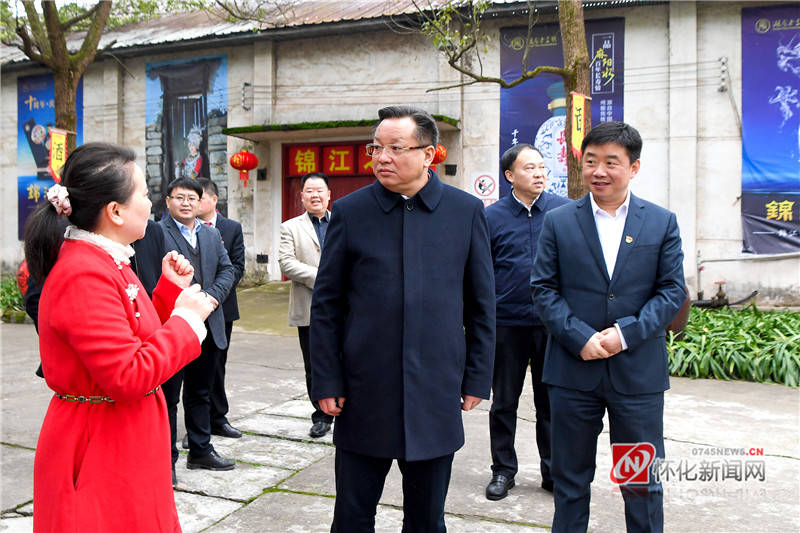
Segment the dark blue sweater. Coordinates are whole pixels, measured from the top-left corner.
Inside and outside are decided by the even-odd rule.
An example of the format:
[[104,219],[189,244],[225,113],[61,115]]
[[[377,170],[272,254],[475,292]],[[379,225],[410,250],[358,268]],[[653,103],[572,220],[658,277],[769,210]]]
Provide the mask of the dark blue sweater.
[[496,322],[498,326],[528,326],[542,324],[536,314],[531,296],[530,283],[531,272],[536,255],[538,240],[546,211],[571,202],[571,200],[543,191],[532,207],[530,215],[525,207],[509,194],[485,210],[489,228],[496,289]]

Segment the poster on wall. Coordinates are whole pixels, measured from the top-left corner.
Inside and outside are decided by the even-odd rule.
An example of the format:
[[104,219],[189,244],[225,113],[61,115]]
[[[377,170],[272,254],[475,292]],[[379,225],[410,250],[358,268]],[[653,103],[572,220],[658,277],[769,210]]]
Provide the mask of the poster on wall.
[[[54,83],[52,73],[31,76],[19,77],[17,81],[17,165],[18,187],[18,239],[23,240],[24,226],[28,216],[45,197],[47,188],[54,183],[48,168],[50,161],[50,128],[55,127],[55,98]],[[78,86],[76,97],[76,146],[83,144],[83,83],[81,79]]]
[[[511,89],[501,89],[500,106],[500,154],[515,144],[522,143],[532,144],[541,151],[548,169],[547,190],[567,197],[567,149],[564,131],[566,115],[566,102],[564,85],[559,75],[545,73],[530,79]],[[586,38],[590,59],[592,124],[623,119],[624,18],[586,20]],[[529,70],[541,65],[563,66],[561,38],[558,23],[535,25],[531,35],[532,47],[528,59]],[[521,73],[525,39],[527,34],[527,27],[501,28],[501,76],[507,80],[516,79]],[[508,194],[512,187],[504,180],[500,182],[500,197]]]
[[[218,55],[150,63],[146,64],[146,173],[153,200],[153,209],[159,217],[165,210],[164,197],[168,183],[178,177],[207,177],[220,184],[227,183],[227,136],[221,132],[227,125],[228,100],[227,65],[227,55]],[[226,195],[221,196],[219,206],[220,211],[226,213]]]
[[742,197],[743,251],[758,254],[784,253],[800,251],[800,5],[742,8]]

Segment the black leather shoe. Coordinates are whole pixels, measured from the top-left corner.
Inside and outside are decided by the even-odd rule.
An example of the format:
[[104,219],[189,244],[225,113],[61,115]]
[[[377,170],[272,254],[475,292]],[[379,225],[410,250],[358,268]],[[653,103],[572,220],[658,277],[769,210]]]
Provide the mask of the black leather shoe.
[[207,455],[200,457],[194,457],[190,454],[187,459],[187,469],[205,469],[217,471],[227,471],[235,468],[235,462],[231,460],[220,457],[215,451],[213,451]]
[[182,440],[181,445],[183,449],[189,449],[189,447],[188,434],[185,434]]
[[501,474],[495,474],[486,488],[486,498],[493,501],[501,500],[507,496],[509,490],[515,486],[515,481],[513,477],[508,477]]
[[318,438],[323,436],[331,429],[331,424],[327,422],[322,421],[318,421],[313,424],[308,434],[313,438]]
[[554,489],[554,484],[552,480],[543,480],[541,483],[541,488],[548,492],[553,493]]
[[242,438],[242,432],[232,426],[227,422],[220,426],[212,426],[211,433],[213,435],[225,437],[230,438]]

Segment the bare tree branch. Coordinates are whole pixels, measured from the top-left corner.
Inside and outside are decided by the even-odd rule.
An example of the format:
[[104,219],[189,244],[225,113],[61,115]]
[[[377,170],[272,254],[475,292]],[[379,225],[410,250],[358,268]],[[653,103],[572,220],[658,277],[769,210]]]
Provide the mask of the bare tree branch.
[[22,2],[30,28],[30,36],[31,40],[39,51],[41,56],[48,58],[52,63],[52,51],[47,34],[42,26],[40,18],[33,1],[27,0]]
[[99,3],[93,6],[92,8],[78,15],[67,21],[61,23],[62,32],[63,31],[68,33],[69,29],[74,25],[81,21],[91,17],[96,12],[100,5]]
[[91,23],[83,42],[81,48],[77,54],[72,55],[71,59],[75,62],[75,71],[80,77],[88,66],[93,62],[96,55],[99,42],[108,20],[110,13],[112,2],[109,0],[103,0],[96,5],[97,9]]
[[58,14],[58,9],[55,2],[45,2],[42,2],[42,8],[45,25],[47,32],[47,38],[52,51],[52,59],[54,66],[53,70],[68,70],[69,66],[69,58],[66,43],[66,38],[64,32],[62,31]]
[[52,63],[51,59],[46,57],[36,49],[34,49],[34,43],[28,34],[24,26],[19,25],[16,29],[16,33],[22,41],[22,44],[16,43],[14,44],[31,59],[51,68],[52,68]]

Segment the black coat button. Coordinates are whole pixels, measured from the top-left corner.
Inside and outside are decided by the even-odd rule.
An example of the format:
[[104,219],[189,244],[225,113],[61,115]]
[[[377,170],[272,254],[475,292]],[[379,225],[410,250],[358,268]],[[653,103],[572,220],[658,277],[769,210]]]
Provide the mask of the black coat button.
[[608,297],[609,299],[610,300],[614,300],[614,294],[612,293],[610,293]]
[[407,211],[413,211],[413,204],[412,202],[408,202],[407,201],[406,206]]

